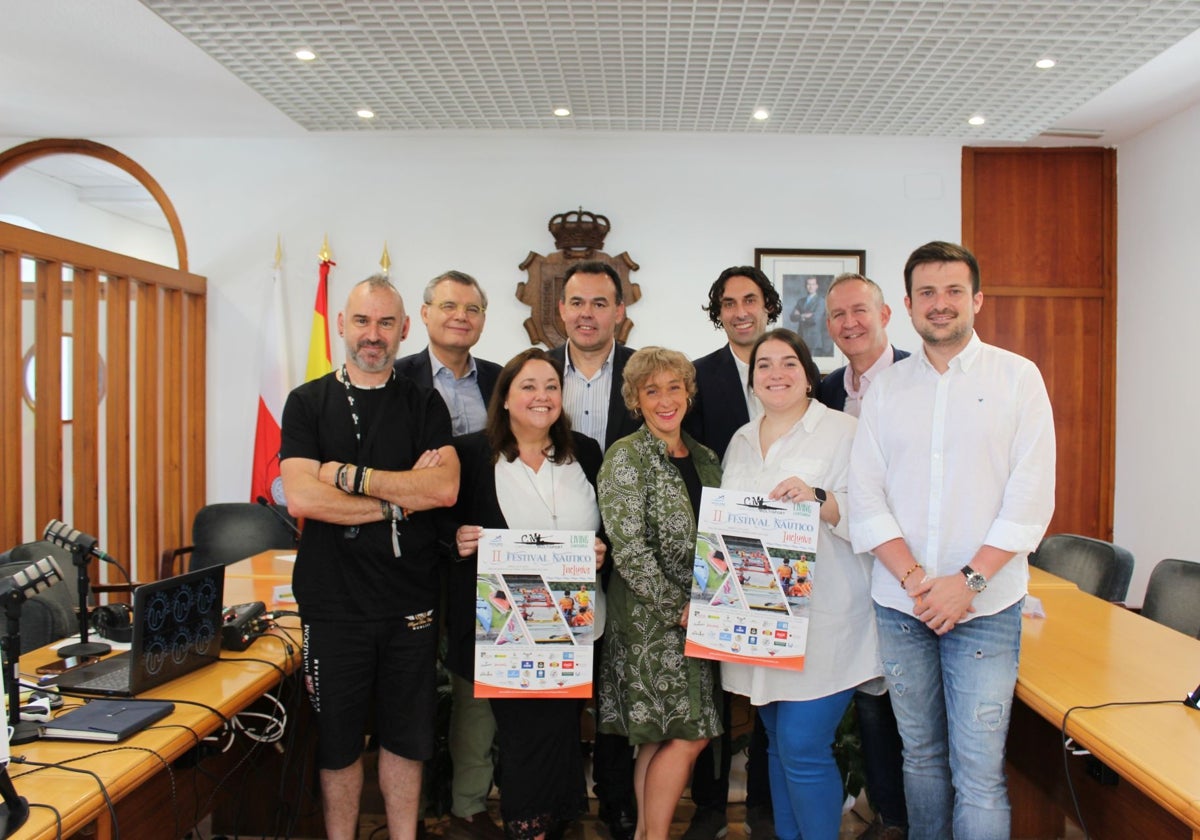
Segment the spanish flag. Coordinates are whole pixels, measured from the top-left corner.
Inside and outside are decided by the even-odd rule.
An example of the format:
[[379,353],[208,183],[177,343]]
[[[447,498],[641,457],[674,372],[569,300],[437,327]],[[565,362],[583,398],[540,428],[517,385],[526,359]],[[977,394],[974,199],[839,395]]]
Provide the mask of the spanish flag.
[[320,255],[319,279],[316,294],[305,377],[305,381],[311,381],[332,371],[328,315],[328,279],[330,267],[334,266],[326,239]]

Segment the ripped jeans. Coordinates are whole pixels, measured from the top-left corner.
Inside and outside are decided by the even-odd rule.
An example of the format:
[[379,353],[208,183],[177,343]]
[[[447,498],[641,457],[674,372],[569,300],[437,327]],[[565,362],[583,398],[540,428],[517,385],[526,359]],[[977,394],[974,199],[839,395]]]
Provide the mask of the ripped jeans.
[[902,741],[904,786],[908,807],[910,840],[1007,840],[1010,836],[1011,815],[1004,772],[1005,744],[1010,721],[1020,645],[1021,600],[996,614],[974,618],[939,637],[913,616],[875,604],[881,659]]

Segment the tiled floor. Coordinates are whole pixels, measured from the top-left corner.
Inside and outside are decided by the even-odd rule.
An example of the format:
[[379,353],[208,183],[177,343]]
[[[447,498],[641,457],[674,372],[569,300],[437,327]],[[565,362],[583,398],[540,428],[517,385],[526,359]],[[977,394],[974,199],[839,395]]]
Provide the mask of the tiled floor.
[[[565,840],[609,840],[607,829],[596,817],[596,801],[592,800],[590,813],[579,820],[566,835]],[[864,818],[870,816],[869,807],[862,799],[844,818],[839,838],[855,838],[866,828],[867,822]],[[363,815],[360,821],[359,840],[385,840],[387,836],[385,821],[382,815]],[[748,837],[744,828],[745,807],[741,804],[730,805],[728,812],[729,830],[726,840],[744,840]],[[671,831],[672,839],[681,836],[688,826],[692,812],[692,803],[685,798],[679,805]],[[438,822],[426,821],[427,836],[441,837],[447,824],[446,819]],[[488,805],[494,817],[499,820],[498,801],[492,800]]]

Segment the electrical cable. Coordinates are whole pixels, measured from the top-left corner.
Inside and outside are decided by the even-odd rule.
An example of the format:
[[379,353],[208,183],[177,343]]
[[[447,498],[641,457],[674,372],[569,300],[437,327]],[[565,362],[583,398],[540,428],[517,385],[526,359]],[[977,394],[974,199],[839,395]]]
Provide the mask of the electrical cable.
[[1079,705],[1068,708],[1064,714],[1060,730],[1062,739],[1063,765],[1069,793],[1077,819],[1085,840],[1091,839],[1083,817],[1082,811],[1070,773],[1069,756],[1080,755],[1072,746],[1076,741],[1067,734],[1067,722],[1073,712],[1118,707],[1130,707],[1180,704],[1181,700],[1148,700],[1146,701],[1114,701],[1093,705]]

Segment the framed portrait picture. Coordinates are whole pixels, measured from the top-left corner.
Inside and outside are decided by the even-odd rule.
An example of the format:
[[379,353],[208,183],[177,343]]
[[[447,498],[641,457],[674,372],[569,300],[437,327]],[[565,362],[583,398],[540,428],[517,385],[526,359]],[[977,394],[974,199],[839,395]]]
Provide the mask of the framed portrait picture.
[[777,325],[796,331],[806,343],[821,373],[826,374],[846,363],[845,358],[837,348],[829,334],[826,322],[825,294],[836,276],[850,272],[865,274],[865,250],[755,248],[755,264],[772,282],[781,295],[783,308]]

